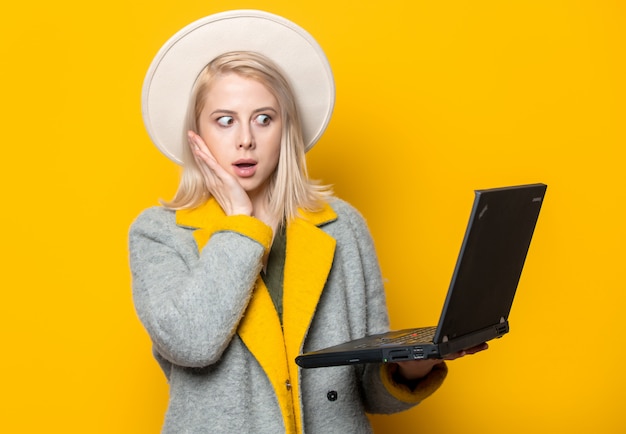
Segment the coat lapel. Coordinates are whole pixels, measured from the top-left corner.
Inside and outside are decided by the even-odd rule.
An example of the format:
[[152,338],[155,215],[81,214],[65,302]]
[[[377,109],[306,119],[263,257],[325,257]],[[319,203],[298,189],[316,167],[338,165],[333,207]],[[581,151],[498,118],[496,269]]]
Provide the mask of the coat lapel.
[[296,419],[294,415],[294,401],[290,390],[291,383],[282,330],[278,316],[270,295],[262,279],[259,276],[251,299],[244,316],[240,322],[237,332],[248,349],[252,353],[263,369],[274,388],[288,434],[299,432],[296,427]]
[[283,329],[287,361],[291,378],[293,401],[298,404],[294,406],[295,416],[298,432],[302,432],[301,418],[299,368],[295,362],[295,358],[300,354],[307,332],[332,265],[335,251],[335,239],[317,227],[321,224],[337,218],[335,212],[328,205],[323,211],[318,213],[302,214],[302,218],[295,219],[287,228],[287,248],[284,277],[283,310]]
[[[237,333],[265,371],[276,393],[288,433],[302,432],[300,407],[299,369],[294,360],[299,355],[308,329],[332,265],[336,240],[317,227],[336,218],[334,210],[327,204],[320,212],[300,211],[300,216],[288,224],[283,299],[283,323],[282,327],[267,288],[259,276],[252,297]],[[177,224],[195,228],[194,236],[200,252],[214,232],[214,222],[224,217],[224,213],[215,200],[211,200],[195,209],[177,211]]]

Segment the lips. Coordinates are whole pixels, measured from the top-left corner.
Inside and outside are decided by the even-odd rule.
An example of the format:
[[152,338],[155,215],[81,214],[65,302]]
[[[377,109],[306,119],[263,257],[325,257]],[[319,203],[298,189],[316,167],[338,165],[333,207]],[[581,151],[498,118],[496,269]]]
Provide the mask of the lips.
[[250,159],[242,159],[236,161],[233,165],[234,171],[237,176],[247,178],[245,177],[250,177],[254,175],[256,171],[257,165],[257,161]]

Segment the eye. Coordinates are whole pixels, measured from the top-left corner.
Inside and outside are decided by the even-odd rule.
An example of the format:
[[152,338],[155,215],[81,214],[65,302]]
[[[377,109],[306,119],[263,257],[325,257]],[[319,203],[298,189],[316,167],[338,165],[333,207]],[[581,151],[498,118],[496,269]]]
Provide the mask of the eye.
[[231,126],[234,122],[234,118],[230,116],[222,116],[217,119],[217,123],[221,126],[228,127],[226,126]]
[[261,125],[269,125],[271,121],[271,117],[265,114],[260,114],[255,118],[255,122]]

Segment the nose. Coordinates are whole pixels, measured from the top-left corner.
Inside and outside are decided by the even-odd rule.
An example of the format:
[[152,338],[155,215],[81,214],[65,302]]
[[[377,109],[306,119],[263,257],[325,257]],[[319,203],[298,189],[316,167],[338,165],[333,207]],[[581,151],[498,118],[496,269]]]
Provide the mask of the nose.
[[240,133],[238,148],[243,149],[250,149],[254,148],[255,144],[254,137],[251,127],[248,125],[243,125],[241,131],[241,135]]

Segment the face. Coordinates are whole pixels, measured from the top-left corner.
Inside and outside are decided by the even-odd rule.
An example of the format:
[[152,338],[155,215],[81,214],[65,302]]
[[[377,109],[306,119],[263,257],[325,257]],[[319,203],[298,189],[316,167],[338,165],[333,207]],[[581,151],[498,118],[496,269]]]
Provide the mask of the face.
[[249,195],[265,193],[270,179],[278,164],[282,131],[282,123],[278,102],[265,86],[257,81],[231,73],[216,78],[206,96],[205,104],[198,120],[198,132],[219,164],[228,172],[236,178]]

